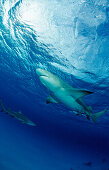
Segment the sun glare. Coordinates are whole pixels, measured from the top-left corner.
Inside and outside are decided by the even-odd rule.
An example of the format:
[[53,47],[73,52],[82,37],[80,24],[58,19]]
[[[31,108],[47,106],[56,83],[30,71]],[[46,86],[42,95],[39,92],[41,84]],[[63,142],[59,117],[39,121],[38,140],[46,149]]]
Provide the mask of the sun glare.
[[36,30],[39,32],[43,32],[46,27],[47,29],[47,16],[45,11],[44,4],[39,3],[35,1],[31,2],[33,3],[27,3],[25,4],[24,2],[20,9],[20,19],[21,21],[26,23],[34,27],[35,28],[36,26]]

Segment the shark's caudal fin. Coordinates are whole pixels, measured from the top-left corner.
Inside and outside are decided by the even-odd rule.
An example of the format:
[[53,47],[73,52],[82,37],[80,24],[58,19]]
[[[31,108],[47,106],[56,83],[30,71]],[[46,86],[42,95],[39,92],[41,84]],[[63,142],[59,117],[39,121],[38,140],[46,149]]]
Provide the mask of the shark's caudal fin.
[[5,112],[5,108],[2,102],[2,100],[0,100],[0,104],[1,108],[0,112]]
[[96,124],[96,119],[102,115],[108,110],[106,109],[103,110],[103,111],[96,113],[92,115],[92,119]]

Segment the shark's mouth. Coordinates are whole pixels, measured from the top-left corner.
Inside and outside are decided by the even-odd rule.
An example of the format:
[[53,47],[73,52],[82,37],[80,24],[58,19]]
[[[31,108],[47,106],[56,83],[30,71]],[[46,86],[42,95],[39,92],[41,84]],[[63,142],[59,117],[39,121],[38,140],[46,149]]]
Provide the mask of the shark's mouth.
[[40,77],[49,77],[46,75],[40,75]]

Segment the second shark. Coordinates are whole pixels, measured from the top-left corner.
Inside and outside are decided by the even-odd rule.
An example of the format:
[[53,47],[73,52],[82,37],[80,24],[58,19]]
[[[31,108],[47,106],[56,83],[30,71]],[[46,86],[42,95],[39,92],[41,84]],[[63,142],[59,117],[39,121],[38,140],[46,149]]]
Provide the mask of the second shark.
[[14,118],[18,119],[21,123],[27,124],[32,126],[36,126],[36,124],[30,120],[23,114],[21,114],[23,113],[19,111],[19,112],[12,111],[10,108],[6,108],[0,99],[1,112],[3,112],[9,115]]

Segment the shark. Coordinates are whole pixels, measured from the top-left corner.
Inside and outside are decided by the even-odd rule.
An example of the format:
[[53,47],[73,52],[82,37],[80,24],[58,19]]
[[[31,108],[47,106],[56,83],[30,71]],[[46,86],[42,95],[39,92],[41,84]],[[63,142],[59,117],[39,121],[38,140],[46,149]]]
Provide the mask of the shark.
[[87,106],[85,103],[83,98],[84,96],[92,94],[93,92],[86,90],[82,89],[74,88],[57,76],[46,70],[40,68],[36,68],[36,73],[38,76],[41,82],[49,91],[49,95],[46,100],[46,102],[47,104],[52,103],[59,103],[63,104],[77,115],[85,115],[88,120],[92,119],[92,120],[96,123],[97,118],[104,114],[107,110],[108,109],[105,109],[99,112],[95,113],[93,113],[92,108],[92,106]]
[[23,114],[22,113],[21,111],[16,112],[10,109],[11,108],[6,108],[0,99],[0,104],[1,108],[0,112],[3,112],[9,115],[14,118],[15,118],[21,122],[21,123],[26,124],[33,126],[36,126],[36,124],[30,120]]

